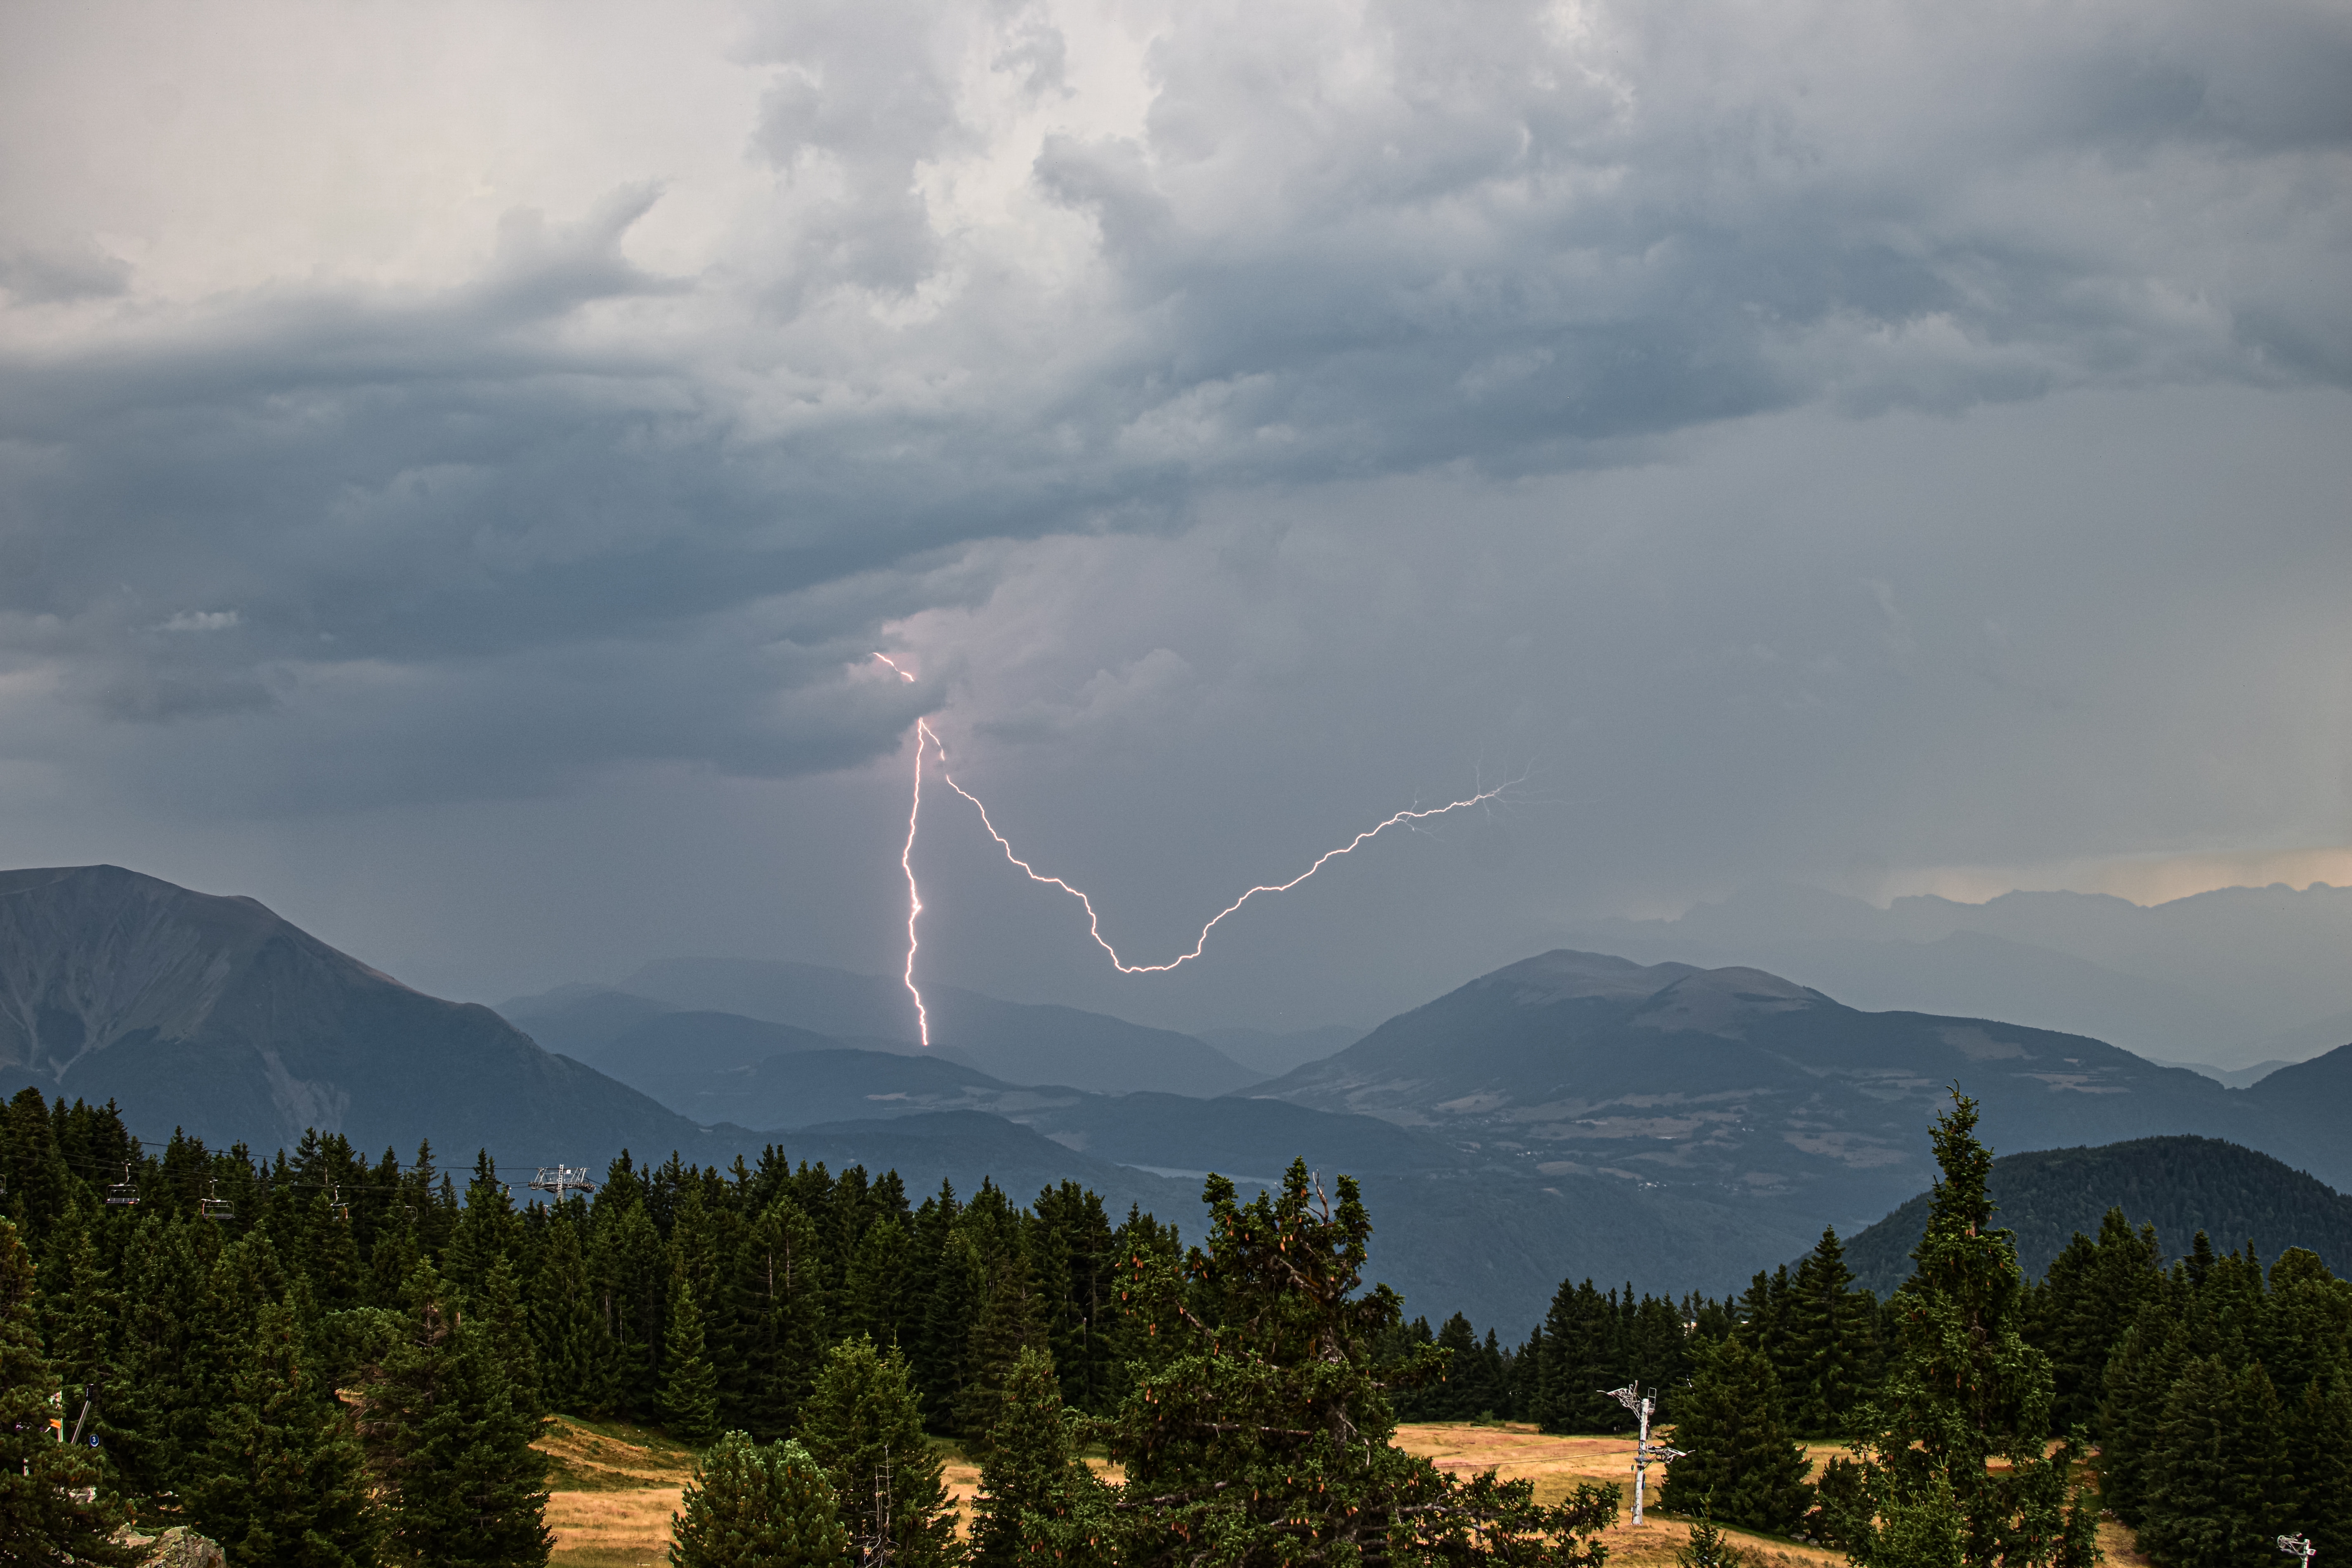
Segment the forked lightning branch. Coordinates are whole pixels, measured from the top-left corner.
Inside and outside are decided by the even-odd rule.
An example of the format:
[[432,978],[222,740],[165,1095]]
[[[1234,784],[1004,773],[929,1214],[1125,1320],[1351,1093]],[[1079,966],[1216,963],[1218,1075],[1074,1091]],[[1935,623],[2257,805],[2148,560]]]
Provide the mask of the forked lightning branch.
[[[919,825],[926,760],[936,754],[941,782],[975,808],[984,828],[1013,864],[1034,882],[1056,888],[1076,900],[1087,916],[1090,935],[1119,973],[1129,974],[1166,973],[1201,957],[1213,929],[1256,896],[1286,892],[1317,874],[1328,862],[1349,854],[1393,827],[1407,826],[1497,800],[1522,782],[1517,779],[1437,807],[1402,809],[1317,858],[1306,869],[1286,882],[1251,886],[1203,924],[1192,949],[1162,963],[1129,963],[1102,932],[1100,918],[1088,894],[1059,878],[1042,873],[1019,855],[994,825],[983,802],[952,779],[943,742],[924,719],[918,719],[908,829],[900,858],[908,889],[908,945],[903,979],[915,1005],[921,1043],[929,1045],[928,1014],[915,973],[922,902],[912,858]],[[917,678],[878,651],[873,656],[911,684]]]

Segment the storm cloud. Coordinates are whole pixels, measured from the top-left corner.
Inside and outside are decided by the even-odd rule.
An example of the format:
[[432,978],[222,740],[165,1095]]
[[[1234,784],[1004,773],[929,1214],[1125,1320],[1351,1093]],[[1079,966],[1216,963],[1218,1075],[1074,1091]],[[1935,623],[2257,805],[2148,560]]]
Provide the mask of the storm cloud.
[[[386,813],[467,868],[516,801],[594,816],[660,778],[740,832],[890,844],[885,817],[843,814],[924,711],[1057,854],[1181,934],[1193,909],[1413,798],[1533,769],[1518,814],[1429,844],[1449,892],[1394,887],[1456,935],[1327,909],[1311,952],[1271,933],[1225,973],[1237,995],[1312,969],[1311,1006],[1339,1012],[1388,943],[1433,954],[1396,989],[1515,956],[1567,911],[1650,911],[1748,876],[2344,839],[2345,384],[2352,375],[2352,13],[2323,5],[1688,4],[846,5],[467,8],[25,6],[0,31],[0,752],[25,810],[9,859],[100,858],[173,826],[206,873],[231,878],[255,832]],[[686,924],[556,923],[505,957],[383,919],[355,931],[456,988],[561,978],[640,948],[856,959],[880,942],[888,902],[828,847],[775,847],[824,920],[719,889]],[[939,873],[991,916],[940,961],[979,989],[1076,995],[1055,911],[1007,914],[980,860]],[[259,868],[260,884],[336,905],[318,876]],[[880,646],[922,674],[908,687],[861,662]]]

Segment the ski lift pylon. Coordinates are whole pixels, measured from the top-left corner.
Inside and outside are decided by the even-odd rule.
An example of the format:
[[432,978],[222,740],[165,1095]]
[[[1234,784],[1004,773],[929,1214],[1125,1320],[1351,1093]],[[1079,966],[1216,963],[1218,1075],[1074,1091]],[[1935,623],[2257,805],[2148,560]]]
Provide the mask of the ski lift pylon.
[[544,1191],[551,1193],[556,1203],[563,1203],[566,1192],[593,1193],[596,1187],[588,1178],[587,1167],[559,1166],[537,1168],[535,1176],[528,1184],[529,1190]]

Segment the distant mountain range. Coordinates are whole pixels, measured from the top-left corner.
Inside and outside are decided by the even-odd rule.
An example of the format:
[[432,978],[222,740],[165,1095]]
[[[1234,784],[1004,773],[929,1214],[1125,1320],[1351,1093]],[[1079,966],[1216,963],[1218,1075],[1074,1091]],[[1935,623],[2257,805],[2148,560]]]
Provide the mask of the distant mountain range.
[[[498,1011],[550,1047],[588,1061],[625,1030],[666,1012],[736,1016],[888,1048],[917,1049],[917,1023],[910,996],[901,982],[814,965],[743,960],[681,959],[650,963],[614,987],[572,986],[501,1004]],[[1055,1083],[1104,1092],[1150,1090],[1207,1097],[1239,1089],[1266,1078],[1196,1037],[1068,1007],[1013,1004],[949,986],[925,987],[933,1049],[1010,1081]]]
[[[1825,1221],[1859,1232],[1927,1185],[1927,1125],[1952,1081],[1981,1100],[1986,1138],[2002,1152],[2184,1134],[2229,1139],[2344,1186],[2352,1169],[2340,1132],[2352,1102],[2352,1047],[2289,1067],[2240,1090],[2085,1037],[1973,1017],[1860,1011],[1767,972],[1558,951],[1497,971],[1272,1079],[1202,1040],[1075,1009],[1018,1005],[942,987],[932,994],[936,1047],[918,1047],[898,982],[803,965],[698,960],[651,965],[617,986],[570,987],[492,1010],[426,997],[297,930],[250,900],[211,897],[106,867],[0,873],[0,1087],[117,1100],[142,1137],[184,1126],[218,1147],[240,1141],[265,1153],[313,1126],[407,1156],[425,1137],[452,1163],[486,1146],[503,1164],[601,1163],[619,1150],[723,1164],[774,1141],[793,1158],[896,1168],[917,1189],[992,1177],[1020,1198],[1067,1178],[1189,1228],[1205,1172],[1270,1183],[1293,1157],[1361,1179],[1376,1226],[1372,1268],[1425,1312],[1461,1310],[1517,1335],[1569,1273],[1668,1291],[1721,1291],[1809,1247]],[[1227,1041],[1268,1066],[1353,1032]]]
[[1930,896],[1895,899],[1887,909],[1815,889],[1775,883],[1750,888],[1670,920],[1588,921],[1561,933],[1574,943],[1650,962],[1760,966],[1831,993],[1858,1007],[1993,1017],[2096,1037],[2162,1061],[2209,1064],[2224,1073],[2271,1059],[2299,1061],[2352,1041],[2352,889],[2228,888],[2144,908],[2118,898],[2067,892],[2011,892],[1977,905]]
[[[1998,1206],[1995,1223],[2014,1232],[2021,1261],[2031,1277],[2040,1277],[2077,1232],[2095,1237],[2108,1208],[2119,1205],[2135,1226],[2152,1223],[2167,1261],[2186,1255],[2201,1229],[2218,1252],[2237,1250],[2251,1241],[2266,1265],[2292,1246],[2314,1250],[2339,1276],[2352,1265],[2352,1199],[2267,1155],[2220,1140],[2189,1136],[2144,1139],[2096,1147],[2039,1151],[1998,1157],[1992,1166],[1989,1189]],[[1884,1297],[1910,1276],[1910,1255],[1925,1231],[1931,1198],[1924,1192],[1846,1243],[1846,1259],[1858,1282]]]
[[1762,971],[1637,964],[1622,958],[1560,951],[1507,967],[1384,1025],[1352,1047],[1248,1092],[1318,1109],[1374,1114],[1501,1153],[1544,1176],[1594,1173],[1694,1197],[1801,1208],[1848,1227],[1874,1219],[1927,1183],[1926,1125],[1955,1081],[1982,1102],[1985,1136],[1996,1149],[2014,1150],[2182,1132],[2218,1134],[2270,1150],[2335,1184],[2352,1180],[2352,1154],[2340,1136],[2352,1089],[2352,1048],[2278,1071],[2245,1091],[2148,1061],[2094,1039],[1986,1020],[1906,1013],[1864,1013]]

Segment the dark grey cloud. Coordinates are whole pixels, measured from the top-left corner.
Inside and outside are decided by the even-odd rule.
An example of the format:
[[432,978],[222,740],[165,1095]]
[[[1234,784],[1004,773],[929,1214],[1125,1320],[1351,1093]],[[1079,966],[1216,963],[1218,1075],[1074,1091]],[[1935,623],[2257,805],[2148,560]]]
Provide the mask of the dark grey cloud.
[[[229,220],[200,246],[185,209],[46,184],[37,127],[4,138],[0,268],[0,758],[150,810],[237,821],[564,794],[650,769],[781,781],[856,768],[896,749],[916,713],[949,708],[955,742],[1108,854],[1123,840],[1093,798],[1252,815],[1233,853],[1149,861],[1183,907],[1376,805],[1536,761],[1577,824],[1532,854],[1502,820],[1449,840],[1466,866],[1535,865],[1496,920],[1524,931],[1562,876],[1612,898],[1753,868],[2051,853],[2331,828],[2321,807],[2214,763],[2208,784],[2128,803],[1989,808],[1969,748],[2014,747],[2049,773],[2146,771],[2161,705],[2076,643],[2095,625],[2144,673],[2171,655],[2116,595],[2211,620],[2207,653],[2256,683],[2266,665],[2228,651],[2287,571],[2205,558],[2202,530],[2225,515],[2260,558],[2329,581],[2321,458],[2217,490],[2211,512],[2135,522],[2092,449],[2063,458],[2000,408],[2050,408],[2105,441],[2126,404],[2224,469],[2252,397],[2324,427],[2352,376],[2352,16],[2324,4],[1738,7],[1719,3],[1097,9],[1010,1],[982,7],[804,4],[691,13],[630,87],[733,82],[739,108],[677,100],[692,136],[651,162],[601,124],[626,104],[520,101],[513,123],[580,148],[503,185],[479,246],[386,259],[315,223],[315,252],[254,261]],[[341,132],[425,140],[441,109],[392,66]],[[208,134],[206,83],[187,80],[170,121],[107,125],[126,161]],[[430,227],[440,211],[393,161],[333,198]],[[16,24],[20,73],[87,61],[63,13]],[[1804,507],[1775,441],[1876,473]],[[925,679],[910,689],[860,665],[874,646],[911,648]],[[308,232],[244,186],[221,185],[258,232]],[[2051,510],[2017,477],[2107,491]],[[1893,420],[1913,468],[1862,462]],[[1334,757],[1363,785],[1327,813]]]

